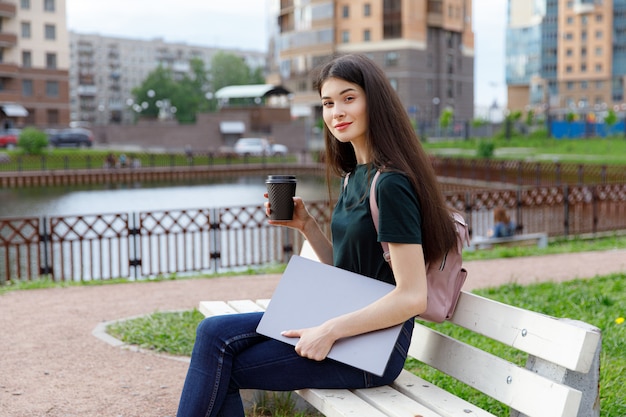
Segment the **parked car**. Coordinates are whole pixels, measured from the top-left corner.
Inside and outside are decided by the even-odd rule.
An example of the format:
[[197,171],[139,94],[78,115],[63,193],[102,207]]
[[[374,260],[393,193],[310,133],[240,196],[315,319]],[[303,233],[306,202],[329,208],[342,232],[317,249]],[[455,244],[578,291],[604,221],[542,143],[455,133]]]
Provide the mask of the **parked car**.
[[261,138],[239,138],[235,144],[234,149],[235,153],[240,156],[253,156],[270,155],[270,145],[267,139]]
[[287,156],[288,150],[287,146],[280,144],[271,144],[270,149],[270,153],[273,155]]
[[93,134],[90,130],[82,128],[71,128],[69,129],[65,129],[51,134],[48,139],[50,145],[57,147],[69,146],[80,147],[91,147],[93,144]]
[[17,146],[17,144],[21,130],[19,129],[7,129],[0,132],[0,147],[3,148],[11,149]]

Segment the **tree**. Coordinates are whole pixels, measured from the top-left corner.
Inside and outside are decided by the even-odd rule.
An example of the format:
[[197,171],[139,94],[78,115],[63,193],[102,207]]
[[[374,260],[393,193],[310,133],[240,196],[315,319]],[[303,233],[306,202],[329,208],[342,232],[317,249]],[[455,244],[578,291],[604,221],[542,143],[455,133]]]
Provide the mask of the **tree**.
[[263,69],[261,68],[251,69],[246,63],[243,58],[234,54],[220,51],[213,56],[211,63],[210,76],[213,92],[217,91],[224,87],[233,85],[264,84]]
[[450,108],[446,108],[442,113],[440,117],[439,123],[441,128],[445,128],[449,127],[454,117],[454,111]]
[[157,102],[161,102],[165,99],[171,101],[174,106],[173,99],[177,94],[179,87],[175,81],[171,70],[159,66],[147,76],[141,85],[133,89],[132,93],[135,98],[133,108],[143,116],[151,118],[157,118],[161,109],[157,106]]
[[193,58],[190,62],[190,73],[182,75],[176,74],[170,69],[160,66],[149,74],[141,85],[132,90],[134,101],[131,107],[141,116],[151,118],[157,118],[161,112],[165,111],[175,117],[179,123],[194,123],[198,112],[214,111],[218,108],[213,93],[226,85],[260,84],[264,82],[262,68],[250,69],[242,58],[236,55],[218,51],[213,58],[210,71],[206,69],[203,60]]

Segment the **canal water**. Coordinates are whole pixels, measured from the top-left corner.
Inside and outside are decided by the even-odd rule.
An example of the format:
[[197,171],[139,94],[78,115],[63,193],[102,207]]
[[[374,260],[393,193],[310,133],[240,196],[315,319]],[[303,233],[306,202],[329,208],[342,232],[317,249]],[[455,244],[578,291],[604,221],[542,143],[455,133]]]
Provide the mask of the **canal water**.
[[[17,189],[0,189],[0,217],[17,217],[62,215],[86,215],[93,214],[207,208],[255,205],[262,205],[265,200],[263,195],[266,190],[263,176],[241,176],[186,184],[176,183],[144,184],[29,188]],[[297,195],[302,197],[305,201],[318,201],[327,199],[327,190],[322,178],[314,176],[298,176]]]

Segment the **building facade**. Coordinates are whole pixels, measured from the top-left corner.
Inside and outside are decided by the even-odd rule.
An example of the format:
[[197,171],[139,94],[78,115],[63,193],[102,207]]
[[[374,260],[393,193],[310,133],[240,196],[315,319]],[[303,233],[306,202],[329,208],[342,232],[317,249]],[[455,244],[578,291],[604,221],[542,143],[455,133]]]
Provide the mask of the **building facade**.
[[293,103],[295,115],[319,118],[321,111],[319,98],[312,85],[312,73],[315,68],[338,54],[361,53],[371,57],[383,68],[400,97],[409,115],[415,120],[429,123],[437,120],[444,109],[451,109],[456,120],[468,120],[473,118],[474,38],[472,28],[472,0],[312,0],[308,1],[280,0],[276,46],[280,79],[285,87],[294,92]]
[[69,121],[69,45],[66,21],[66,7],[65,0],[19,0],[13,1],[1,0],[0,5],[0,119],[3,128],[33,125],[42,128],[53,128],[67,125]]
[[626,110],[624,102],[624,78],[626,74],[626,0],[509,0],[509,23],[507,29],[506,76],[509,109],[527,111],[531,109],[537,113],[558,117],[573,113],[583,118],[594,119],[612,109],[619,113]]
[[[142,84],[148,74],[160,66],[171,70],[176,74],[191,74],[191,60],[198,59],[204,63],[205,68],[209,69],[213,55],[223,49],[191,45],[184,43],[170,43],[161,39],[143,40],[70,32],[70,54],[71,68],[70,72],[71,120],[91,125],[124,124],[134,123],[141,108],[133,100],[132,89]],[[251,68],[266,67],[266,54],[262,52],[238,50],[228,50],[227,52],[241,56]]]

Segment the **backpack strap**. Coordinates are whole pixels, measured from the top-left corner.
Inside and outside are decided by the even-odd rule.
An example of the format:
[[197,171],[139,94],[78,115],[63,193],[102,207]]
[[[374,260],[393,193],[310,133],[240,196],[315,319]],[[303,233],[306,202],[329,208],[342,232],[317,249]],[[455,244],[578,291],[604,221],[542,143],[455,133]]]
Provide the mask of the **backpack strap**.
[[[378,178],[380,174],[380,170],[377,171],[373,178],[371,183],[369,200],[371,213],[375,228],[378,234],[379,229],[378,225],[379,221],[379,211],[376,199],[376,183]],[[391,262],[389,250],[389,246],[387,242],[380,242],[383,250],[383,256],[386,262]]]

